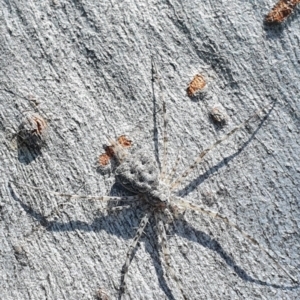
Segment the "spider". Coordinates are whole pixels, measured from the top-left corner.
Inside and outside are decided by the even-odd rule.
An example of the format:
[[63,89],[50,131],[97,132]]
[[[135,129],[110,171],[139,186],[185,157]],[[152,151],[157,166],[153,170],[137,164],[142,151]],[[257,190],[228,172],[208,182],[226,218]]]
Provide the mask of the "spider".
[[[175,192],[183,181],[203,159],[208,153],[240,129],[247,125],[249,122],[270,105],[264,107],[253,114],[246,120],[201,152],[190,166],[186,168],[184,172],[175,179],[173,179],[179,161],[178,157],[169,175],[166,171],[167,147],[167,131],[166,104],[162,96],[163,128],[163,154],[162,165],[158,164],[157,160],[142,148],[136,150],[132,145],[132,141],[125,136],[120,136],[117,140],[109,139],[110,145],[106,147],[105,152],[99,158],[99,164],[105,167],[112,158],[116,162],[116,167],[114,172],[116,180],[127,190],[135,194],[132,196],[122,196],[118,197],[110,196],[87,196],[57,193],[45,190],[48,192],[55,195],[73,198],[87,198],[96,200],[117,202],[121,201],[127,205],[121,206],[116,206],[112,209],[117,210],[139,203],[144,210],[144,214],[139,224],[139,226],[127,252],[125,262],[122,268],[119,293],[120,300],[126,289],[126,280],[129,268],[139,241],[150,219],[155,218],[158,241],[164,259],[167,275],[173,279],[181,293],[184,299],[188,298],[171,263],[170,252],[167,241],[166,227],[175,219],[182,217],[187,209],[217,219],[221,220],[241,233],[244,238],[261,249],[275,264],[278,268],[282,269],[289,278],[296,284],[297,281],[289,272],[279,265],[271,252],[260,245],[258,241],[253,237],[245,232],[237,225],[222,214],[215,212],[186,200],[178,196]],[[160,90],[162,90],[160,79],[154,62],[152,60],[152,80],[158,82]],[[23,184],[33,189],[44,190],[44,189]]]

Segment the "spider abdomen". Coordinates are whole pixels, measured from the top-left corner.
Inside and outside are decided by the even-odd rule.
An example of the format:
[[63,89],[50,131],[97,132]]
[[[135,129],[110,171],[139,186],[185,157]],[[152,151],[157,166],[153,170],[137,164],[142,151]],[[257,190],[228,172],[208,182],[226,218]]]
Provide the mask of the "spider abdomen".
[[139,150],[134,153],[126,158],[117,168],[115,173],[117,181],[121,183],[125,188],[136,193],[145,193],[149,192],[157,187],[159,183],[159,170],[156,162],[145,150]]

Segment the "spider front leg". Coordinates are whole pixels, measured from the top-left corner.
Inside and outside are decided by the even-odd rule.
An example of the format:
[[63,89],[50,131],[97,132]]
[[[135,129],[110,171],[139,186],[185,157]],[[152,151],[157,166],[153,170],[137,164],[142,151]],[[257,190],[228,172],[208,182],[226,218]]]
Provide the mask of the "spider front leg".
[[148,212],[142,219],[139,225],[138,229],[132,242],[127,252],[126,256],[126,260],[122,268],[121,282],[120,287],[120,299],[122,295],[124,293],[126,284],[125,280],[128,273],[128,270],[130,265],[133,258],[133,253],[136,247],[138,242],[141,237],[146,226],[152,213]]
[[152,57],[151,64],[152,62],[152,79],[153,83],[156,79],[157,81],[159,86],[160,94],[162,102],[163,118],[163,156],[161,169],[160,178],[162,180],[165,178],[166,174],[166,169],[167,155],[168,147],[167,126],[168,121],[167,117],[166,104],[163,94],[163,87],[161,82],[161,78],[160,78],[154,61]]
[[106,208],[108,212],[117,213],[122,211],[126,209],[133,208],[137,205],[139,204],[142,199],[139,194],[134,196],[130,196],[114,197],[110,197],[114,199],[114,201],[121,202],[123,201],[122,206],[121,204],[120,206],[118,202],[116,206],[111,206]]
[[270,250],[265,249],[256,239],[244,231],[227,217],[217,212],[214,212],[206,208],[201,207],[183,199],[178,197],[177,197],[173,199],[176,201],[176,205],[183,209],[187,209],[207,215],[213,218],[221,220],[232,227],[239,231],[245,238],[253,244],[260,248],[275,264],[278,268],[279,268],[291,279],[293,283],[298,283],[298,280],[291,275],[285,268],[278,263],[271,253]]
[[81,195],[65,193],[61,193],[52,191],[42,188],[37,187],[23,183],[16,182],[12,182],[14,183],[18,186],[20,187],[22,186],[26,186],[34,190],[39,190],[55,196],[66,197],[72,199],[78,199],[82,198],[83,199],[90,199],[104,201],[117,201],[134,202],[140,199],[138,195],[130,196],[108,196],[88,195]]
[[259,113],[270,107],[272,104],[272,107],[268,113],[268,114],[266,114],[264,118],[269,114],[272,109],[273,109],[274,103],[265,106],[254,113],[246,120],[239,125],[234,128],[229,132],[222,137],[211,145],[205,149],[199,154],[191,165],[180,175],[170,184],[170,190],[172,191],[176,189],[182,182],[194,169],[203,159],[206,155],[220,144],[225,141],[237,131],[239,130],[248,124],[253,118],[257,117]]
[[[112,202],[116,203],[120,202],[124,202],[127,204],[126,205],[110,207],[111,206],[107,206],[106,209],[109,212],[113,212],[120,211],[124,209],[129,208],[132,204],[136,204],[140,199],[140,195],[128,196],[108,196],[86,195],[80,195],[65,193],[56,192],[41,188],[29,185],[24,183],[14,182],[16,185],[20,187],[25,186],[33,190],[37,190],[42,191],[48,194],[60,197],[65,197],[70,199],[67,200],[75,199],[79,199],[81,198],[86,199],[90,199],[98,201],[108,202]],[[67,201],[69,202],[64,202],[59,205],[54,207],[51,211],[50,215],[48,217],[53,215],[59,213],[66,204],[71,202]]]
[[174,280],[184,299],[188,299],[184,292],[181,284],[177,276],[176,275],[174,268],[172,266],[171,261],[170,252],[167,241],[167,237],[166,233],[165,226],[161,218],[161,214],[157,214],[159,215],[155,215],[157,231],[157,236],[159,245],[162,251],[162,252],[166,266],[167,275],[170,275],[173,280]]

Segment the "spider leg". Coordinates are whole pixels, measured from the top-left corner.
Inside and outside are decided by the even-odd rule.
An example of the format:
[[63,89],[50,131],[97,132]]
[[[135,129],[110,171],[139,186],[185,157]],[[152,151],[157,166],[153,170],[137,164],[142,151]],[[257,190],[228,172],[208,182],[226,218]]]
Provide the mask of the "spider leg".
[[132,207],[137,205],[141,202],[138,202],[143,199],[139,198],[131,202],[126,202],[125,201],[126,205],[119,205],[108,208],[107,207],[107,211],[112,212],[119,212],[125,209],[129,209],[131,207],[132,209]]
[[162,99],[163,119],[163,158],[161,172],[160,176],[161,180],[163,180],[165,176],[166,172],[167,149],[168,147],[167,128],[167,120],[166,103],[164,99],[162,90],[163,90],[160,78],[154,61],[152,57],[151,64],[152,62],[152,76],[153,80],[157,80],[159,86],[161,99]]
[[147,224],[151,215],[152,214],[148,212],[142,219],[139,225],[139,227],[131,244],[127,252],[126,256],[126,260],[122,268],[121,274],[122,272],[121,278],[120,291],[121,295],[124,293],[126,284],[125,280],[128,273],[128,270],[130,265],[133,258],[133,253],[136,247],[139,240],[140,239]]
[[194,204],[188,201],[181,199],[183,198],[176,197],[176,205],[178,205],[182,208],[187,209],[207,215],[211,217],[211,218],[215,218],[221,220],[227,224],[234,228],[241,233],[244,237],[245,238],[253,244],[255,245],[261,250],[274,262],[276,266],[282,270],[294,283],[298,283],[298,280],[291,275],[285,268],[278,263],[274,257],[273,258],[274,253],[271,254],[271,251],[266,249],[253,237],[244,231],[227,217],[217,212],[214,212],[208,209]]
[[163,221],[158,217],[161,217],[161,215],[155,215],[155,217],[157,225],[157,232],[158,242],[163,254],[164,260],[166,265],[167,275],[170,275],[173,280],[174,280],[184,299],[188,299],[184,292],[181,284],[172,265],[171,261],[170,252],[167,241],[167,237],[165,227]]
[[123,209],[127,209],[131,207],[130,205],[126,205],[122,206],[116,206],[109,209],[108,210],[108,211],[113,212],[119,212],[123,210]]
[[163,129],[163,161],[161,173],[161,179],[163,180],[165,177],[166,173],[166,169],[167,151],[168,145],[167,128],[167,122],[166,105],[164,99],[163,102],[163,114],[164,118]]
[[176,171],[179,163],[181,159],[180,154],[181,151],[180,151],[182,148],[178,151],[177,157],[173,166],[173,167],[170,172],[166,177],[164,181],[167,185],[169,185],[171,181],[172,181]]
[[106,196],[86,195],[78,195],[74,194],[62,193],[51,191],[50,191],[46,189],[33,186],[24,183],[20,183],[14,182],[15,183],[19,186],[26,186],[30,188],[31,189],[43,191],[49,194],[62,197],[66,197],[74,199],[82,198],[85,199],[89,199],[105,201],[119,201],[134,202],[140,199],[138,195],[130,196]]
[[250,120],[257,116],[258,114],[266,108],[270,107],[270,104],[269,104],[258,110],[253,114],[245,121],[243,122],[239,125],[234,128],[228,133],[211,145],[201,152],[191,165],[174,181],[171,183],[170,190],[174,190],[192,171],[202,160],[205,155],[212,150],[218,145],[229,138],[232,135],[237,131],[242,128],[250,122]]

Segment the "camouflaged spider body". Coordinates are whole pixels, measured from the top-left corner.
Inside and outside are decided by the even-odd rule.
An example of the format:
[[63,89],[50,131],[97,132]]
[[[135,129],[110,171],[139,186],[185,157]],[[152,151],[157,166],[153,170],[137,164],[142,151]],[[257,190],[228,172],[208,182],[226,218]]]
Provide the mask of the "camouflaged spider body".
[[153,157],[148,155],[150,154],[143,149],[139,149],[131,154],[118,147],[112,146],[115,155],[120,164],[115,171],[115,178],[123,187],[132,192],[145,195],[147,203],[154,205],[168,204],[170,193],[168,187],[164,183],[159,180],[160,176],[159,168],[157,163]]

